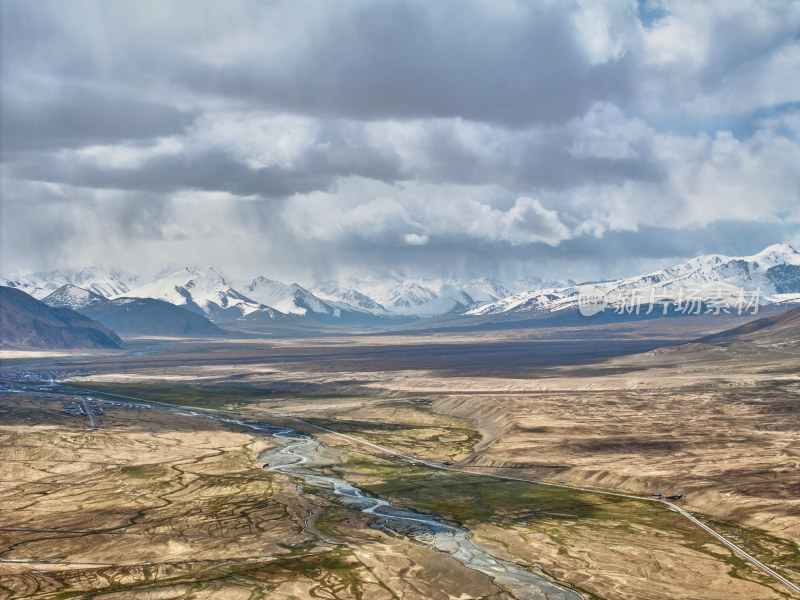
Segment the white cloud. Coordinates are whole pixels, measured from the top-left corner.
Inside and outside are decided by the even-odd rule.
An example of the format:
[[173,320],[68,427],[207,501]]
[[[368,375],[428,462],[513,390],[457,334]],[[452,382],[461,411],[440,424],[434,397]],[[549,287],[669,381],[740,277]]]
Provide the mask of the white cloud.
[[[783,45],[765,56],[761,56],[748,62],[735,72],[726,77],[722,85],[711,94],[698,96],[691,104],[691,110],[700,114],[714,114],[718,112],[744,113],[766,107],[800,102],[800,44],[796,43]],[[786,75],[791,73],[797,74],[796,77]]]
[[642,226],[681,228],[706,226],[716,221],[749,221],[778,222],[780,213],[792,214],[796,210],[800,188],[800,146],[797,142],[764,128],[747,139],[739,140],[727,131],[717,132],[713,137],[703,134],[692,136],[680,136],[672,134],[655,134],[649,142],[649,147],[663,169],[666,178],[658,182],[626,182],[604,186],[584,186],[569,192],[563,200],[573,214],[582,216],[582,223],[575,230],[601,234],[609,230],[636,230]]
[[489,239],[507,241],[515,245],[542,242],[551,245],[555,245],[571,236],[569,230],[560,220],[557,211],[545,209],[539,200],[526,197],[522,197],[517,199],[513,207],[505,212],[494,210],[490,211],[494,227],[489,227],[490,231],[494,229],[494,235],[489,234]]
[[654,132],[640,119],[628,119],[617,106],[609,103],[600,103],[592,107],[582,118],[574,120],[570,125],[572,143],[569,149],[570,154],[578,159],[591,157],[615,160],[637,158],[640,154],[635,146],[646,144]]
[[409,233],[404,236],[405,241],[410,245],[419,246],[427,244],[430,238],[426,235],[422,235],[414,233]]
[[630,8],[630,3],[626,1],[607,2],[601,3],[590,0],[579,0],[577,9],[573,12],[572,19],[575,29],[576,36],[582,44],[593,65],[603,64],[613,60],[620,59],[630,48],[639,34],[636,20]]
[[671,168],[670,182],[675,194],[684,199],[686,210],[678,213],[672,221],[675,225],[708,223],[717,219],[774,220],[776,212],[797,204],[800,187],[800,171],[796,167],[800,162],[800,146],[786,138],[762,131],[744,140],[738,140],[730,132],[720,131],[712,138],[702,136],[693,141],[665,139],[661,156]]
[[77,150],[61,150],[58,154],[64,159],[68,160],[74,155],[78,161],[101,169],[124,170],[131,170],[139,168],[146,162],[168,156],[173,156],[185,150],[184,144],[174,136],[169,138],[158,138],[150,145],[132,145],[128,144],[110,145],[97,145],[81,148]]
[[[647,65],[663,67],[671,65],[680,64],[682,68],[691,72],[703,65],[707,59],[709,43],[708,31],[698,31],[698,22],[684,19],[674,15],[670,15],[660,20],[649,30],[644,35],[643,41],[644,49],[643,62]],[[706,24],[703,20],[699,24]]]
[[310,118],[283,114],[273,114],[256,111],[248,111],[239,113],[206,114],[194,124],[188,135],[187,144],[195,150],[212,149],[223,149],[253,169],[275,166],[289,170],[305,153],[318,147],[319,123]]
[[650,28],[642,30],[638,90],[639,103],[649,114],[682,112],[695,118],[737,112],[750,111],[797,99],[797,78],[789,75],[797,70],[797,54],[800,49],[800,5],[796,2],[754,2],[746,0],[732,0],[724,2],[697,2],[690,0],[674,0],[661,3],[668,13]]
[[[800,123],[786,105],[800,101],[800,3],[794,1],[658,2],[663,18],[643,24],[633,1],[466,2],[456,10],[446,3],[404,2],[241,2],[233,9],[225,3],[139,2],[102,12],[91,2],[4,6],[3,98],[2,245],[4,260],[51,262],[66,256],[75,261],[142,259],[213,262],[227,257],[231,263],[281,259],[288,271],[309,264],[368,261],[384,269],[402,252],[459,264],[465,254],[513,259],[573,248],[579,239],[658,229],[677,233],[726,221],[766,224],[793,236],[798,218]],[[40,249],[20,232],[46,241]]]
[[462,196],[464,189],[457,186],[408,183],[401,188],[362,180],[349,180],[335,193],[317,193],[294,197],[283,206],[282,218],[299,237],[341,243],[354,238],[378,244],[402,242],[412,245],[424,245],[436,240],[443,242],[466,238],[481,243],[520,245],[540,242],[553,245],[570,236],[569,230],[560,220],[556,210],[546,209],[538,199],[520,197],[507,209],[495,208],[489,203]]

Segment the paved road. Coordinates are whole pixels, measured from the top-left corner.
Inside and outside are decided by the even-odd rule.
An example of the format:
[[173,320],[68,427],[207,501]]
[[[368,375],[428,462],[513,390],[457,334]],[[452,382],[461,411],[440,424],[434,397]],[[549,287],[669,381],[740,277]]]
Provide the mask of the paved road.
[[[702,528],[755,566],[792,590],[795,594],[800,594],[800,587],[790,581],[742,549],[686,511],[674,504],[665,500],[654,498],[614,492],[610,492],[576,486],[539,481],[517,477],[492,474],[479,474],[483,476],[499,479],[519,481],[611,496],[615,496],[660,503],[666,505],[672,510],[680,514]],[[410,462],[442,470],[478,475],[477,473],[465,469],[424,460],[400,453],[381,446],[298,419],[291,419],[297,422],[337,436],[358,444],[372,448],[386,454],[392,455]]]
[[96,419],[94,413],[90,409],[87,403],[86,398],[82,398],[81,400],[84,408],[90,420],[92,428],[95,429],[99,428],[99,425]]
[[788,580],[760,561],[737,546],[686,511],[679,507],[667,501],[660,501],[701,527],[712,535],[756,566],[776,579],[794,591],[795,593],[800,594],[800,587]]
[[[760,561],[716,532],[686,511],[674,504],[665,500],[650,497],[606,491],[569,485],[553,483],[511,476],[477,473],[465,469],[424,460],[400,453],[373,443],[328,429],[296,418],[282,417],[348,440],[354,443],[369,447],[386,454],[392,455],[415,464],[421,464],[432,468],[506,480],[512,480],[611,496],[630,498],[642,501],[656,502],[667,506],[702,528],[728,547],[750,562],[755,566],[789,588],[796,594],[800,595],[800,587],[788,580]],[[113,394],[108,395],[166,406],[177,406],[164,403],[148,401],[138,398]],[[229,413],[229,411],[206,409],[205,412],[220,413]],[[204,412],[204,409],[192,409],[198,412]],[[84,389],[84,391],[91,393],[93,390]]]

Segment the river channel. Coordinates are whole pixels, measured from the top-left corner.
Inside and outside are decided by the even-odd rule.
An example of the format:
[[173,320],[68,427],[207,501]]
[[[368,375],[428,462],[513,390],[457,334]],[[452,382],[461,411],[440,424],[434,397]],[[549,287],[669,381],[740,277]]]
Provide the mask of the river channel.
[[[280,443],[277,449],[263,453],[259,458],[268,470],[301,480],[310,486],[326,489],[333,493],[344,506],[373,516],[372,526],[393,535],[419,543],[454,558],[467,567],[491,577],[495,583],[509,592],[519,600],[582,600],[582,596],[576,592],[529,571],[511,562],[494,557],[474,543],[468,530],[447,522],[436,516],[417,512],[397,506],[385,499],[371,496],[344,480],[315,470],[332,464],[324,456],[325,446],[318,440],[294,429],[242,421],[188,410],[172,409],[176,412],[214,419],[250,428],[272,436]],[[464,590],[465,595],[469,595],[469,590]]]

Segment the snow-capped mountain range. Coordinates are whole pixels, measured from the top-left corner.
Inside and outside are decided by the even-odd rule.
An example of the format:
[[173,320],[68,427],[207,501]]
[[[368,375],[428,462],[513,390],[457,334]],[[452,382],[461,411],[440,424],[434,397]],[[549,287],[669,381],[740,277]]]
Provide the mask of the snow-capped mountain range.
[[147,297],[127,297],[123,296],[112,299],[106,298],[88,290],[70,284],[66,284],[41,300],[51,308],[67,308],[78,312],[98,322],[122,336],[168,336],[189,337],[222,335],[224,332],[205,317],[165,301]]
[[[90,292],[106,298],[135,297],[160,299],[218,320],[275,318],[286,315],[326,320],[357,321],[395,320],[433,316],[451,312],[457,314],[478,303],[497,300],[510,294],[510,290],[500,282],[485,278],[467,282],[410,280],[398,276],[380,280],[356,280],[330,281],[305,287],[295,283],[287,284],[260,276],[249,281],[235,280],[215,267],[199,268],[191,267],[159,273],[152,280],[141,283],[133,277],[94,267],[78,272],[60,271],[27,275],[13,274],[0,279],[0,284],[18,288],[41,300],[57,291],[58,298],[52,299],[63,306],[78,307],[85,305]],[[87,287],[81,288],[71,281],[83,281]]]
[[283,313],[304,316],[321,316],[333,318],[341,318],[343,314],[351,312],[371,314],[381,312],[382,308],[378,306],[373,309],[366,309],[335,298],[323,298],[314,294],[296,283],[286,284],[260,276],[244,287],[244,292],[251,298],[264,305],[272,307]]
[[45,303],[53,308],[68,308],[74,310],[79,310],[89,306],[108,301],[105,297],[87,289],[70,284],[66,284],[42,299],[47,301]]
[[274,318],[274,310],[251,299],[236,289],[233,280],[216,267],[202,269],[187,267],[173,272],[165,271],[159,274],[150,282],[129,291],[128,296],[160,299],[204,315],[213,315],[217,317],[240,318],[256,313],[260,313],[269,318]]
[[65,285],[73,285],[107,298],[112,298],[127,294],[131,288],[137,285],[139,277],[114,270],[108,270],[98,267],[88,267],[75,271],[66,270],[62,271],[37,272],[28,274],[22,274],[14,272],[0,276],[0,284],[19,289],[38,299],[43,298]]
[[743,301],[747,303],[755,302],[760,305],[783,303],[800,303],[800,251],[787,244],[775,244],[752,256],[732,257],[715,254],[701,256],[667,269],[633,277],[578,286],[554,287],[528,291],[474,307],[464,314],[472,316],[511,313],[555,312],[578,307],[582,296],[587,293],[613,307],[629,306],[659,303],[685,304],[696,299],[703,302],[716,302],[728,307],[734,306]]
[[[340,281],[329,281],[311,286],[311,291],[319,297],[354,304],[377,315],[384,314],[411,317],[427,317],[450,313],[457,313],[477,304],[501,299],[511,294],[509,284],[486,278],[467,281],[445,280],[420,280],[394,276],[383,279],[362,279],[350,278]],[[510,287],[514,290],[521,285],[515,281]],[[530,289],[523,284],[522,289]]]
[[[41,299],[58,290],[56,301],[63,306],[80,307],[104,298],[138,297],[164,300],[220,322],[271,320],[286,318],[348,323],[398,322],[442,315],[466,318],[502,314],[523,316],[533,313],[549,313],[577,307],[584,287],[573,282],[545,282],[533,277],[518,281],[499,281],[486,278],[464,281],[450,279],[424,280],[393,276],[384,278],[331,280],[313,284],[284,283],[260,276],[247,280],[235,280],[215,267],[199,268],[191,267],[163,272],[147,281],[120,272],[91,267],[80,270],[25,274],[16,273],[0,278],[0,284],[17,288]],[[732,257],[715,254],[701,256],[675,266],[643,275],[592,284],[592,288],[612,305],[637,296],[645,300],[655,289],[661,300],[674,301],[690,290],[701,290],[704,295],[732,299],[746,291],[759,290],[758,304],[800,303],[800,251],[787,244],[776,244],[752,256]]]

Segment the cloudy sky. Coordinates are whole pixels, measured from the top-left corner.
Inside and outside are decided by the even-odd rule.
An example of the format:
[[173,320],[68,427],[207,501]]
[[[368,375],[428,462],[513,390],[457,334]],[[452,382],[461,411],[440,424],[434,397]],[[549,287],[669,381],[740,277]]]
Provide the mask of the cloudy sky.
[[259,273],[289,279],[398,272],[421,276],[539,276],[589,278],[628,274],[702,253],[750,254],[776,241],[800,242],[800,3],[795,0],[644,1],[488,0],[322,1],[2,0],[2,226],[0,268],[26,271],[97,264],[144,272],[171,266],[215,264],[235,274]]

